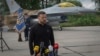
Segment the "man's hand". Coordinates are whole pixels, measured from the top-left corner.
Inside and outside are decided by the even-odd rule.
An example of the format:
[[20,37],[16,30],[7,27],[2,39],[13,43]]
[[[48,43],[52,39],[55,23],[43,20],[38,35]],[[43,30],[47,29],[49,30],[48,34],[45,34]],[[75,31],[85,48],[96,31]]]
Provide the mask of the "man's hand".
[[[40,56],[40,53],[39,53],[35,56]],[[30,55],[33,56],[35,55]]]
[[37,56],[40,56],[40,53],[38,53]]

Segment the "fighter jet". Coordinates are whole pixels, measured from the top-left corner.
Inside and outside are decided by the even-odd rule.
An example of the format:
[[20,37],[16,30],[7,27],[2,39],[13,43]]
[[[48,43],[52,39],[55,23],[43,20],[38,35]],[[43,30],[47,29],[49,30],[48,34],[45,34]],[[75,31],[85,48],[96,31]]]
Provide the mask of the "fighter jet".
[[[75,14],[79,12],[75,11],[70,10],[72,11],[69,10],[66,10],[66,8],[56,7],[56,5],[53,6],[48,8],[38,10],[41,11],[42,11],[46,12],[47,16],[47,20],[48,22],[47,23],[52,26],[54,27],[58,27],[59,30],[62,30],[62,27],[60,25],[61,22],[63,22],[67,21],[67,15],[65,14]],[[36,16],[37,16],[37,14],[35,15],[31,15],[32,19],[33,17],[32,24],[35,24],[38,20]],[[69,4],[71,4],[68,6],[76,6],[71,3],[66,2],[68,3],[63,3],[64,5]],[[61,3],[57,5],[62,5],[62,3]]]
[[[91,9],[86,9],[87,8],[79,7],[74,5],[74,4],[68,2],[60,3],[48,8],[45,8],[45,9],[40,9],[39,11],[43,11],[46,12],[47,15],[47,20],[48,22],[47,23],[50,24],[51,26],[57,26],[59,30],[62,30],[62,27],[60,25],[61,22],[64,22],[67,21],[67,15],[74,15],[75,14],[83,13],[84,12],[86,13],[86,12],[95,12],[94,10],[91,10]],[[8,6],[10,10],[11,13],[14,12],[20,8],[22,7],[18,5],[14,0],[12,1],[12,0],[6,0],[7,1]],[[30,16],[33,19],[31,20],[31,25],[33,25],[38,22],[37,15],[38,12],[35,15],[32,15]],[[12,5],[12,4],[14,4]],[[12,2],[13,2],[13,3]]]
[[[68,7],[64,6],[66,7],[62,6],[64,7],[59,6],[59,4],[57,4],[51,7],[39,10],[40,11],[42,11],[46,12],[47,16],[48,24],[49,24],[54,27],[56,26],[57,27],[58,25],[58,29],[61,30],[62,30],[62,27],[60,25],[61,22],[63,22],[67,21],[68,17],[67,19],[67,15],[74,15],[82,13],[95,13],[96,11],[91,9],[83,8],[85,7],[73,6]],[[32,21],[33,23],[31,24],[35,24],[38,20],[36,17],[36,15],[32,15],[33,20]]]

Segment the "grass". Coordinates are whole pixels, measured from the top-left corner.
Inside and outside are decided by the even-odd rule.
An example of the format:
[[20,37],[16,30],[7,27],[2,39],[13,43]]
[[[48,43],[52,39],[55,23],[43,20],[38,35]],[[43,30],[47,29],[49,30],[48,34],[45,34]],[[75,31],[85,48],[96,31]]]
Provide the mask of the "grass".
[[87,14],[83,15],[76,15],[68,16],[68,22],[66,22],[59,24],[63,27],[67,27],[76,26],[100,26],[100,16],[95,14]]

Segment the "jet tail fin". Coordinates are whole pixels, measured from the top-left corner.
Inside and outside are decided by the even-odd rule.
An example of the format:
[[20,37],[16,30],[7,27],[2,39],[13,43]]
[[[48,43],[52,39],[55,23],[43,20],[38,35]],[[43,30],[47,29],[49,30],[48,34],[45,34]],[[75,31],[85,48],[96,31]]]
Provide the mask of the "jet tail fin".
[[6,0],[8,6],[10,11],[10,13],[14,13],[15,12],[20,8],[21,8],[18,4],[18,2],[17,4],[15,0]]

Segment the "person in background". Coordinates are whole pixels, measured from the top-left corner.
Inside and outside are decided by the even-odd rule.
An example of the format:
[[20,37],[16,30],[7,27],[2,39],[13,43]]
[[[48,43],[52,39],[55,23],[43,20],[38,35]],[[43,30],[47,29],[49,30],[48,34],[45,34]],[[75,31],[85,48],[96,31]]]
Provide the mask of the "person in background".
[[24,33],[25,41],[28,41],[29,38],[28,38],[30,25],[30,18],[28,14],[26,12],[24,15],[24,20],[26,28],[25,27]]

